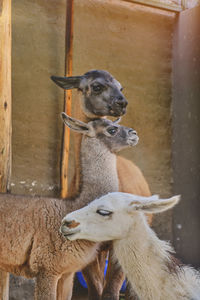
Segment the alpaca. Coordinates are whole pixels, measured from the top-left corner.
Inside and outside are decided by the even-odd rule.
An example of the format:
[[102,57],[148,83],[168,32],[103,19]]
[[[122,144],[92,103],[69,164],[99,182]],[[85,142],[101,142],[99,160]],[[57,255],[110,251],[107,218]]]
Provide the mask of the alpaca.
[[[167,210],[171,208],[179,202],[179,195],[168,199],[161,199],[157,196],[147,197],[143,197],[125,193],[110,193],[92,202],[87,206],[69,214],[63,219],[61,231],[66,238],[71,241],[84,239],[85,240],[99,242],[112,240],[113,244],[114,254],[126,274],[129,281],[140,299],[151,300],[200,300],[200,273],[190,267],[178,264],[172,254],[175,250],[166,242],[160,240],[149,226],[144,216],[145,212],[154,213],[159,213]],[[75,230],[69,226],[73,221],[78,225]]]
[[[71,299],[73,275],[78,270],[83,268],[91,262],[95,257],[100,248],[100,244],[86,241],[71,242],[64,239],[59,230],[61,220],[65,214],[75,209],[82,207],[94,199],[110,192],[118,190],[118,180],[116,168],[116,159],[115,152],[127,147],[136,145],[138,141],[137,134],[133,129],[121,126],[116,122],[105,119],[97,119],[86,124],[82,122],[69,117],[63,113],[62,115],[65,125],[78,132],[83,134],[81,150],[82,178],[82,185],[80,195],[73,199],[57,199],[42,197],[19,196],[7,194],[0,194],[0,235],[2,238],[0,241],[0,269],[13,274],[28,277],[36,277],[35,299],[40,300],[56,300],[56,295],[57,281],[64,273],[68,283],[66,286],[68,297],[67,299]],[[75,229],[78,224],[75,223],[70,225]],[[101,290],[99,296],[95,300],[100,299]]]
[[[52,76],[51,78],[56,84],[64,89],[76,89],[79,91],[81,107],[77,105],[74,113],[74,117],[84,122],[88,122],[97,117],[112,116],[121,116],[126,113],[127,101],[122,93],[123,89],[121,85],[111,74],[106,71],[100,70],[91,70],[81,76],[64,77]],[[117,169],[119,184],[119,191],[129,193],[145,196],[150,196],[151,194],[149,187],[140,169],[133,163],[123,157],[117,156]],[[119,298],[119,293],[124,277],[118,266],[113,265],[110,259],[106,279],[102,300],[111,299],[115,300]],[[74,196],[79,191],[81,170],[80,157],[81,140],[82,136],[78,134],[75,138],[74,152],[75,156],[75,173],[69,189],[69,196]],[[88,285],[89,294],[91,294],[91,299],[95,299],[95,285],[97,290],[98,290],[100,282],[97,278],[100,269],[104,269],[104,261],[102,267],[97,260],[88,266],[83,272],[83,273]],[[63,293],[62,291],[64,287],[64,275],[63,279],[59,281],[58,288],[58,293]],[[148,221],[150,225],[152,222],[152,215],[148,214]],[[65,296],[61,299],[64,300]]]

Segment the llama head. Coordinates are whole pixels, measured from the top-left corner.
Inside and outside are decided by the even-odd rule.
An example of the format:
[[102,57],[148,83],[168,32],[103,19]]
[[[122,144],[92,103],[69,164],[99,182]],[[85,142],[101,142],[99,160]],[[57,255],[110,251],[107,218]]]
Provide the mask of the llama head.
[[138,212],[151,213],[159,213],[167,210],[173,207],[179,202],[180,196],[175,196],[168,199],[160,199],[157,195],[149,197],[143,197],[125,193],[116,192],[114,193],[110,193],[102,197],[91,202],[89,205],[78,210],[70,213],[64,217],[61,227],[61,232],[68,240],[84,239],[96,242],[108,241],[113,240],[126,238],[127,234],[134,226]]
[[81,76],[64,77],[52,76],[51,79],[58,85],[64,89],[78,89],[82,94],[82,107],[84,112],[87,116],[92,118],[96,117],[107,116],[119,116],[124,115],[126,111],[127,101],[122,93],[122,86],[111,74],[106,71],[100,70],[92,70]]
[[62,113],[63,122],[71,129],[83,134],[91,138],[95,138],[99,140],[112,152],[117,152],[121,150],[130,146],[133,146],[137,144],[139,139],[136,132],[131,128],[126,127],[118,124],[119,120],[113,121],[109,120],[105,118],[96,119],[87,123],[77,120],[68,116],[64,113]]

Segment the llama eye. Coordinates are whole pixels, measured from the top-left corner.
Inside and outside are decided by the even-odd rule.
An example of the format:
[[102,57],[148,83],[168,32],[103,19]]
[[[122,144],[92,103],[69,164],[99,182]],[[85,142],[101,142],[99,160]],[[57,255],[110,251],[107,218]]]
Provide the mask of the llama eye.
[[112,214],[112,212],[106,210],[100,209],[99,209],[95,212],[102,216],[108,216]]
[[110,127],[112,128],[108,128],[107,131],[109,134],[113,135],[117,132],[118,128],[116,127]]
[[92,88],[95,92],[99,92],[103,90],[101,89],[103,89],[101,85],[93,85]]

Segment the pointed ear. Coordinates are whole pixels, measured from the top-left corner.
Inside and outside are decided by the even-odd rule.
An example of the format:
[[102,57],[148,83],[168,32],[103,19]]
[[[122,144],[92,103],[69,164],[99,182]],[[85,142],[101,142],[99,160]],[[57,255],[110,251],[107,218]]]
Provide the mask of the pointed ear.
[[116,124],[120,123],[122,118],[120,117],[118,118],[117,119],[112,122]]
[[78,88],[80,87],[80,83],[84,76],[77,76],[67,77],[51,76],[51,78],[56,84],[62,88],[67,90],[69,89]]
[[63,121],[65,125],[69,127],[71,129],[80,133],[85,134],[86,134],[92,137],[94,135],[93,130],[93,128],[87,124],[83,122],[70,117],[66,114],[63,112],[62,111],[61,116]]
[[129,211],[132,212],[137,211],[141,211],[147,213],[158,213],[163,212],[169,209],[174,207],[180,200],[180,195],[175,196],[168,199],[158,199],[160,198],[156,195],[149,197],[138,197],[138,201],[134,199],[130,204]]

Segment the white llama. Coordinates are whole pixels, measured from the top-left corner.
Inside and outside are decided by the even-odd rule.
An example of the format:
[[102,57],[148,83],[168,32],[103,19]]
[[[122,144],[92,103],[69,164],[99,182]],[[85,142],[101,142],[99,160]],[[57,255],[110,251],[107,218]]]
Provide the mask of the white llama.
[[[159,213],[168,210],[178,203],[180,197],[176,196],[168,199],[159,199],[158,196],[146,197],[142,197],[130,194],[117,192],[110,193],[92,202],[87,206],[69,214],[63,219],[61,231],[67,239],[72,240],[82,239],[99,242],[113,240],[114,254],[118,260],[138,297],[142,300],[200,300],[200,274],[191,267],[180,265],[172,255],[174,252],[173,248],[167,242],[160,240],[149,226],[143,213]],[[75,230],[68,227],[71,222],[79,223]]]

